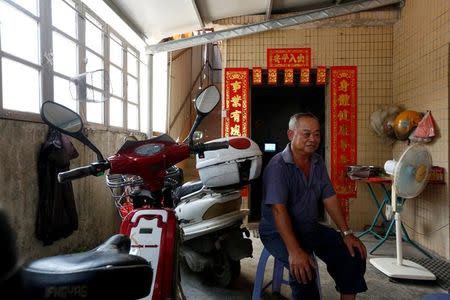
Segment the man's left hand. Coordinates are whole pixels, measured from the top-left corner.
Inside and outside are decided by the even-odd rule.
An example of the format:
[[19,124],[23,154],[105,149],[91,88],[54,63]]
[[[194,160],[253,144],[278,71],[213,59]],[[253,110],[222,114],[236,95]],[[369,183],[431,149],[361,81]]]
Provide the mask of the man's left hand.
[[365,246],[361,241],[360,239],[351,234],[348,235],[343,237],[343,240],[349,251],[349,252],[353,258],[355,255],[355,248],[358,250],[361,256],[364,260],[367,258],[367,251]]

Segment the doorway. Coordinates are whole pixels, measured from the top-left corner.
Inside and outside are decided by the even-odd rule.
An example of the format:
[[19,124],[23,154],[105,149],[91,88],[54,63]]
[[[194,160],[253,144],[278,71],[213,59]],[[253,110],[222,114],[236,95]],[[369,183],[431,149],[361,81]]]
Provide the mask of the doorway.
[[[263,85],[253,85],[251,88],[251,137],[259,146],[263,154],[261,176],[251,183],[250,196],[250,205],[249,222],[259,222],[261,213],[262,187],[262,177],[265,167],[271,158],[276,154],[283,151],[289,141],[287,135],[289,117],[298,112],[308,112],[312,113],[319,118],[322,138],[319,148],[317,151],[325,160],[325,86],[321,85],[309,85],[305,86],[297,85],[288,86],[284,85],[273,86],[265,84]],[[319,209],[319,218],[324,218],[324,209],[322,205]]]

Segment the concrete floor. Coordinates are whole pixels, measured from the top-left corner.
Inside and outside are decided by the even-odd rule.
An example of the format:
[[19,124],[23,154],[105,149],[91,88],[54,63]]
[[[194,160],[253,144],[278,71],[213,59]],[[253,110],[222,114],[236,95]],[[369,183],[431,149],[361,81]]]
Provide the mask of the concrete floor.
[[[253,258],[246,258],[241,261],[241,276],[228,288],[220,288],[208,285],[202,277],[197,274],[190,272],[184,265],[181,270],[182,286],[185,295],[187,299],[194,299],[198,300],[203,299],[213,300],[218,299],[251,299],[254,279],[259,258],[262,249],[262,245],[255,231],[251,235],[254,249],[253,254]],[[442,293],[447,292],[433,282],[428,283],[412,282],[391,282],[388,277],[371,265],[368,260],[366,274],[365,276],[368,287],[368,291],[358,295],[357,299],[406,299],[411,300],[420,299],[425,295],[431,293]],[[327,273],[325,264],[319,260],[319,268],[322,293],[323,299],[339,299],[339,295],[334,288],[334,283],[331,277]],[[373,255],[369,255],[368,259],[375,256],[395,257],[395,240],[393,239],[385,242]],[[290,287],[283,285],[281,295],[271,295],[269,290],[265,294],[264,299],[290,299]],[[403,248],[404,256],[417,257],[424,257],[424,255],[408,243],[403,243]],[[369,251],[378,241],[370,234],[366,234],[362,239]],[[273,268],[273,261],[270,257],[266,270],[265,283],[270,281]],[[285,270],[285,278],[287,278],[287,273]]]

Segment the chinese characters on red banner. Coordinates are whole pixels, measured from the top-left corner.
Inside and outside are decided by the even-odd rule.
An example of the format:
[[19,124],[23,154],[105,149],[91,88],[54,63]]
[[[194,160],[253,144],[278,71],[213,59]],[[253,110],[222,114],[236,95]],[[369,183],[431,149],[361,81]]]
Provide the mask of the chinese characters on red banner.
[[225,101],[224,106],[227,115],[224,119],[224,136],[248,136],[248,107],[249,85],[249,70],[246,68],[225,68]]
[[[270,85],[277,85],[277,70],[280,69],[284,71],[284,85],[294,85],[294,74],[296,69],[300,71],[299,83],[303,85],[310,85],[311,54],[311,48],[267,48],[267,83]],[[317,68],[316,85],[324,85],[326,82],[326,67],[322,66]],[[253,84],[261,84],[262,79],[260,67],[253,67]]]
[[262,68],[260,67],[253,67],[252,72],[252,82],[254,85],[258,85],[262,84]]
[[[249,134],[248,130],[249,114],[248,110],[249,84],[249,69],[245,68],[225,68],[225,96],[224,107],[228,115],[224,119],[224,129],[223,134],[225,137],[232,136],[248,136]],[[241,194],[245,201],[246,197],[248,197],[248,186],[241,189]],[[255,67],[253,73],[253,80],[255,80]],[[258,71],[256,71],[256,77],[258,77]],[[259,76],[261,76],[261,72],[259,69]]]
[[311,68],[311,48],[267,48],[267,68]]
[[347,166],[356,164],[357,159],[357,69],[354,65],[349,67],[330,67],[331,87],[331,178],[338,197],[340,200],[346,219],[348,218],[348,199],[356,197],[355,181],[350,180],[347,176]]
[[309,68],[301,68],[300,73],[300,84],[309,84],[310,76],[310,72]]
[[326,82],[326,67],[322,66],[318,66],[317,68],[316,83],[318,85],[324,85]]
[[275,68],[268,68],[268,84],[271,85],[276,85],[277,83],[277,69]]
[[284,70],[284,84],[287,85],[292,85],[294,82],[294,69],[292,68],[288,68]]

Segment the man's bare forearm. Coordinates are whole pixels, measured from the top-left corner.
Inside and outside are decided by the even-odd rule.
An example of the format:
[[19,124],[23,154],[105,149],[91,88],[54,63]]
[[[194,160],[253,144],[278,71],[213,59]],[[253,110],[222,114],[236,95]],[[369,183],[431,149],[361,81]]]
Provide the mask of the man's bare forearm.
[[276,227],[280,235],[283,240],[288,251],[290,253],[294,251],[298,251],[298,249],[301,249],[298,241],[296,237],[293,229],[291,220],[286,207],[284,204],[273,204],[272,207],[272,211],[274,218]]
[[338,228],[341,232],[349,230],[349,228],[346,222],[343,214],[341,208],[340,204],[336,196],[331,196],[333,197],[326,198],[324,201],[324,206],[331,218],[334,222]]

